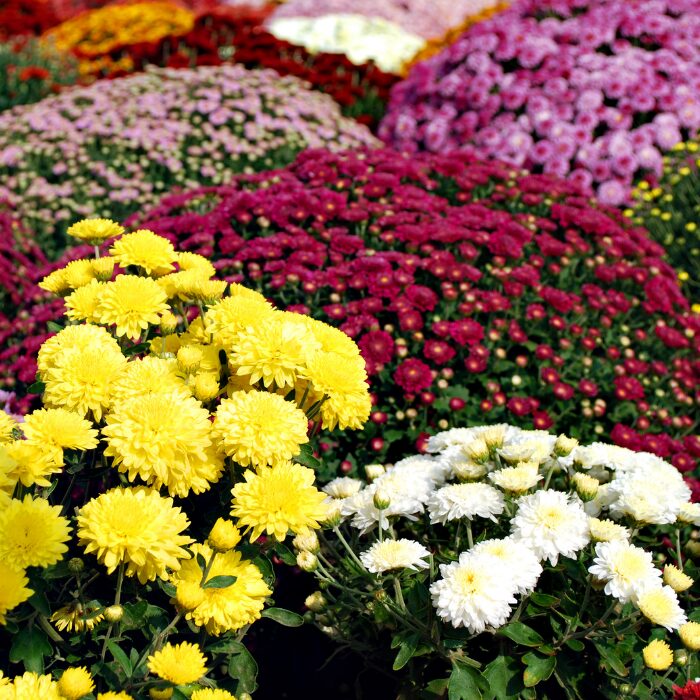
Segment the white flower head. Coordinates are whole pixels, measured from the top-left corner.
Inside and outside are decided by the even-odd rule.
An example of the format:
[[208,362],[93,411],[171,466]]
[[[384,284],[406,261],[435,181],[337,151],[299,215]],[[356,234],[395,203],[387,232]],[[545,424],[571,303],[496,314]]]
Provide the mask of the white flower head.
[[332,480],[322,488],[325,493],[334,498],[341,499],[347,498],[359,492],[364,485],[362,481],[358,479],[350,477],[340,477]]
[[654,624],[664,627],[670,631],[676,630],[688,621],[686,615],[680,605],[675,591],[668,585],[660,586],[652,582],[638,591],[635,595],[634,602],[645,617]]
[[427,568],[428,564],[425,560],[431,553],[422,545],[416,541],[408,539],[387,539],[376,543],[360,555],[360,560],[367,570],[373,573],[380,573],[395,569],[407,569],[418,570]]
[[538,465],[536,462],[520,462],[516,466],[503,468],[489,474],[488,477],[492,482],[505,491],[513,493],[523,493],[533,487],[544,478],[539,472]]
[[689,503],[682,504],[678,514],[678,520],[684,523],[696,526],[700,526],[700,503]]
[[641,548],[621,540],[596,544],[594,563],[588,569],[589,573],[601,581],[605,581],[605,593],[612,596],[625,603],[633,599],[637,592],[645,587],[654,585],[661,586],[661,571],[654,566],[651,553]]
[[596,467],[614,471],[624,471],[638,464],[638,453],[626,448],[605,443],[593,443],[589,445],[576,447],[571,454],[575,463],[585,470],[589,470]]
[[511,537],[506,538],[486,540],[475,545],[470,552],[481,557],[491,557],[503,566],[503,576],[509,578],[517,595],[530,594],[535,588],[543,569],[541,564],[534,552],[521,542],[517,542]]
[[445,482],[446,478],[449,473],[449,466],[446,460],[440,457],[436,457],[429,455],[415,455],[396,462],[387,472],[405,473],[406,478],[419,478],[428,480],[434,485],[441,485]]
[[589,528],[592,540],[596,542],[610,542],[618,540],[629,541],[631,534],[629,530],[623,526],[610,520],[604,519],[602,520],[595,517],[589,517]]
[[442,578],[432,584],[430,588],[433,604],[440,618],[455,627],[465,627],[472,633],[480,633],[488,626],[495,628],[502,626],[510,617],[512,605],[516,603],[512,582],[502,576],[502,566],[491,557],[481,557],[467,552],[460,555],[459,561],[440,567]]
[[549,489],[539,491],[519,498],[517,502],[518,510],[511,522],[512,533],[515,539],[521,540],[534,551],[540,560],[547,559],[552,565],[556,564],[560,555],[572,558],[590,541],[588,518],[578,497],[570,496],[565,493]]
[[496,517],[502,513],[505,507],[505,501],[502,493],[493,487],[482,483],[464,483],[445,486],[434,492],[427,503],[431,523],[445,523],[449,521],[464,518],[472,519],[477,516],[483,518],[488,518],[496,522]]

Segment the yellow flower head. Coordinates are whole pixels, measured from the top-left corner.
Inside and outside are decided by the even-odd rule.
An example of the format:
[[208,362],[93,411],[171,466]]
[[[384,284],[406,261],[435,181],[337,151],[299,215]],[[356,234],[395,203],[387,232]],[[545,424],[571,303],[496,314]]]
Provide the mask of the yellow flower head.
[[176,593],[174,602],[180,611],[184,612],[188,612],[193,610],[205,600],[205,589],[203,589],[198,581],[184,580],[180,580],[176,588]]
[[238,519],[240,526],[251,532],[250,540],[254,541],[264,533],[275,536],[277,540],[283,541],[290,530],[295,534],[306,534],[311,529],[319,528],[327,513],[325,501],[326,495],[314,486],[315,474],[312,470],[298,464],[284,463],[270,468],[262,468],[257,472],[248,469],[244,473],[245,482],[238,483],[232,490],[233,497],[231,514]]
[[68,605],[61,607],[52,614],[50,619],[59,631],[77,632],[90,631],[105,618],[101,611],[101,607],[96,607],[84,606],[78,601],[74,601]]
[[92,267],[97,280],[103,282],[111,280],[114,271],[115,261],[112,257],[99,257],[101,258],[91,260]]
[[58,682],[58,688],[62,696],[68,700],[78,700],[87,694],[92,692],[95,686],[92,676],[86,667],[72,667],[65,670]]
[[152,394],[176,394],[183,398],[189,397],[191,393],[183,378],[177,374],[178,368],[174,359],[167,359],[151,356],[130,360],[113,387],[112,400],[115,405],[123,401]]
[[187,297],[195,301],[200,302],[205,305],[212,305],[221,299],[225,292],[228,283],[222,280],[198,279],[191,284]]
[[334,353],[350,359],[360,357],[360,352],[356,343],[344,332],[327,324],[307,316],[299,314],[295,314],[298,318],[313,334],[316,339],[320,344],[322,352]]
[[218,518],[211,530],[208,537],[207,542],[211,548],[217,552],[225,552],[235,548],[239,543],[241,539],[241,534],[238,528],[229,520],[222,518]]
[[132,696],[124,691],[116,692],[112,691],[108,691],[104,693],[98,693],[97,700],[134,700],[133,696]]
[[670,586],[666,585],[659,587],[652,585],[641,590],[636,596],[636,604],[645,617],[654,624],[664,627],[670,631],[678,628],[687,621],[685,614],[679,604],[676,594]]
[[646,666],[653,670],[660,671],[668,669],[673,664],[673,653],[668,644],[664,641],[657,639],[649,643],[642,651],[644,660]]
[[672,565],[666,565],[664,569],[663,576],[664,582],[677,592],[682,592],[689,589],[693,585],[694,581],[693,578],[686,574],[676,566]]
[[0,696],[4,700],[8,697],[8,700],[65,700],[59,691],[58,684],[48,675],[41,675],[31,672],[26,672],[22,676],[18,676],[13,679],[11,694],[4,696],[0,689]]
[[278,395],[264,392],[246,392],[242,391],[233,393],[230,398],[222,400],[216,412],[216,418],[212,432],[214,439],[218,440],[222,450],[243,466],[253,465],[257,467],[283,462],[300,453],[301,445],[308,442],[307,430],[308,422],[305,414],[294,405]]
[[68,548],[65,543],[70,539],[70,528],[69,521],[60,515],[62,507],[49,505],[48,501],[42,498],[34,499],[28,494],[23,501],[12,499],[0,514],[0,560],[17,569],[25,569],[32,566],[47,567],[61,560]]
[[150,672],[163,679],[175,685],[182,685],[198,681],[206,672],[206,658],[197,644],[183,642],[176,645],[169,643],[165,644],[162,649],[149,656],[147,665]]
[[213,264],[204,256],[190,252],[178,252],[176,255],[176,261],[180,270],[184,271],[191,270],[196,270],[203,274],[206,278],[211,278],[216,274],[216,270]]
[[92,261],[87,259],[80,259],[68,263],[63,270],[63,277],[68,288],[77,289],[90,283],[95,277],[95,272],[92,266]]
[[191,488],[196,494],[206,490],[220,478],[223,467],[223,460],[212,447],[210,414],[196,399],[173,392],[138,396],[116,403],[106,419],[106,427],[102,430],[108,444],[104,454],[114,458],[114,464],[133,481],[138,477],[156,488],[165,485],[171,495],[185,497]]
[[[272,592],[265,582],[259,569],[252,563],[242,559],[240,552],[234,550],[216,555],[208,576],[209,581],[218,576],[232,576],[236,579],[234,583],[224,588],[203,588],[203,600],[185,615],[197,626],[204,626],[209,634],[218,635],[228,631],[234,631],[259,619],[266,599]],[[208,562],[212,555],[212,550],[205,544],[195,544],[192,548],[193,558],[184,562],[172,581],[178,589],[183,581],[199,584],[203,573],[195,558],[200,553]]]
[[25,440],[18,440],[12,443],[0,446],[0,471],[13,482],[20,481],[23,485],[28,487],[34,485],[47,487],[51,485],[49,480],[52,475],[62,470],[63,460],[61,454],[59,460],[56,459],[56,451],[47,450],[43,445]]
[[236,700],[235,696],[225,690],[221,689],[202,688],[195,691],[191,696],[191,700]]
[[52,272],[41,280],[38,285],[41,289],[57,295],[60,295],[72,288],[70,287],[65,277],[65,272],[62,268]]
[[126,275],[119,275],[114,281],[106,283],[101,291],[94,315],[101,324],[116,325],[116,336],[126,336],[133,340],[138,339],[144,330],[150,325],[159,325],[161,314],[168,309],[166,294],[155,281],[149,278]]
[[201,283],[209,280],[207,276],[207,271],[202,269],[192,269],[166,274],[161,276],[156,280],[158,284],[164,291],[168,298],[178,298],[190,302],[196,298],[195,292]]
[[192,387],[195,398],[204,403],[213,400],[218,394],[220,389],[218,373],[204,372],[199,372],[193,379],[193,383]]
[[4,411],[0,411],[0,444],[7,443],[13,439],[13,434],[18,426],[17,420]]
[[26,416],[22,426],[22,430],[27,440],[42,446],[45,450],[56,454],[56,461],[63,461],[63,449],[70,449],[87,450],[95,448],[98,443],[97,437],[98,431],[94,429],[92,423],[84,419],[81,415],[63,408],[39,409]]
[[180,566],[180,560],[189,556],[183,547],[194,541],[190,537],[182,534],[189,524],[187,517],[169,498],[162,497],[157,491],[145,488],[131,488],[117,487],[93,499],[82,507],[77,518],[79,541],[87,553],[94,552],[110,573],[121,563],[127,564],[127,576],[137,575],[142,584],[157,577],[166,578],[168,569],[177,570]]
[[85,219],[74,224],[67,230],[68,235],[91,244],[98,244],[106,240],[120,235],[124,233],[124,227],[109,219],[97,218],[95,219]]
[[110,250],[110,254],[118,263],[122,267],[133,265],[141,268],[150,274],[156,271],[163,273],[174,270],[174,262],[178,259],[173,246],[168,239],[157,235],[150,230],[142,229],[123,236],[115,242]]
[[24,570],[17,569],[10,565],[10,562],[0,559],[0,625],[6,624],[6,614],[27,600],[33,595],[34,591],[28,588],[28,579],[25,574]]
[[64,301],[66,309],[65,315],[73,321],[83,321],[95,323],[98,322],[95,312],[102,293],[105,287],[105,284],[96,280],[91,280],[91,282],[77,289],[67,296]]
[[271,304],[261,295],[251,290],[247,290],[251,294],[239,293],[233,296],[228,296],[209,308],[205,315],[205,325],[217,343],[227,347],[232,346],[238,339],[241,333],[260,324],[264,319],[272,315],[274,310]]
[[679,635],[684,646],[691,651],[696,651],[700,650],[700,623],[691,621],[680,626],[679,631]]

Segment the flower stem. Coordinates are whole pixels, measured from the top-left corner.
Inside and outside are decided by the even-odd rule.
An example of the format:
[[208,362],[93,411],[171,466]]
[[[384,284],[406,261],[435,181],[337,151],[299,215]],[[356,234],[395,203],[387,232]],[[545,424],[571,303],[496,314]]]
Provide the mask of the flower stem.
[[365,567],[359,559],[342,534],[339,528],[337,526],[332,529],[348,553],[351,559],[359,566],[362,571],[365,571]]
[[[116,606],[120,604],[122,587],[124,578],[125,568],[125,564],[121,563],[118,569],[117,580],[114,604]],[[111,623],[108,628],[106,633],[101,652],[101,663],[105,659],[108,642],[111,636],[115,623]]]

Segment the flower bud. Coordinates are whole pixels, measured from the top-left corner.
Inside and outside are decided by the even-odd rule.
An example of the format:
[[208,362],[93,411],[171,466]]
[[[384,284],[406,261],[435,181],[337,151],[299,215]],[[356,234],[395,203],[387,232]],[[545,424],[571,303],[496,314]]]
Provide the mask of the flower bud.
[[211,530],[207,541],[210,547],[217,552],[226,552],[236,547],[242,538],[239,529],[234,525],[232,521],[222,518],[218,518]]
[[374,494],[373,501],[374,506],[379,510],[384,510],[388,508],[391,502],[390,496],[384,489],[378,488]]
[[177,328],[178,322],[177,318],[171,311],[166,311],[161,314],[160,321],[160,330],[163,335],[169,335],[174,333]]
[[111,623],[115,623],[120,621],[122,619],[124,611],[122,606],[117,604],[118,605],[112,605],[104,609],[103,613],[106,620]]
[[75,575],[80,573],[84,570],[85,566],[83,560],[77,557],[72,557],[68,562],[68,569],[70,573]]
[[194,382],[194,395],[200,402],[207,402],[212,400],[219,394],[219,380],[216,374],[208,372],[203,372],[196,375]]
[[642,651],[645,665],[652,670],[663,671],[670,667],[674,659],[672,651],[667,642],[657,639],[649,643]]
[[182,372],[189,374],[194,374],[198,369],[203,358],[203,352],[197,345],[187,345],[181,347],[177,352],[177,363]]
[[700,650],[700,623],[696,622],[687,622],[680,626],[678,633],[684,646],[691,651],[696,651]]
[[173,693],[173,688],[168,687],[166,688],[153,688],[149,689],[149,695],[152,700],[168,700],[172,697]]
[[684,649],[676,649],[673,654],[675,664],[680,667],[685,667],[687,664],[689,659],[687,651]]
[[598,492],[600,484],[596,479],[586,474],[585,474],[579,472],[574,474],[573,480],[576,491],[581,499],[585,502],[593,500],[596,496]]
[[365,467],[365,473],[369,482],[373,481],[384,474],[386,470],[384,466],[380,464],[370,464]]
[[318,559],[316,555],[308,551],[302,551],[298,553],[296,560],[298,567],[304,571],[309,572],[315,571],[318,566]]
[[92,692],[95,686],[92,676],[86,667],[71,667],[66,669],[58,682],[58,690],[62,698],[66,700],[77,700]]
[[300,552],[306,551],[314,553],[318,552],[320,548],[318,537],[313,530],[309,530],[308,533],[296,535],[292,542],[293,547]]
[[305,599],[305,605],[307,609],[315,613],[322,611],[327,605],[327,600],[320,591],[316,591],[310,595]]
[[175,603],[178,609],[182,612],[188,612],[195,609],[204,601],[205,593],[198,582],[188,581],[182,581],[178,583],[176,590]]
[[488,446],[485,440],[481,438],[476,438],[471,443],[464,447],[464,453],[472,460],[478,464],[483,464],[488,460],[490,455]]
[[91,261],[91,263],[96,279],[103,282],[111,280],[113,274],[115,263],[114,258],[108,257],[102,257]]
[[332,499],[326,502],[327,509],[325,518],[323,521],[324,526],[328,528],[334,528],[341,524],[343,518],[342,513],[342,502],[337,499]]
[[579,445],[578,440],[574,438],[570,438],[564,434],[560,434],[557,439],[554,446],[554,453],[560,457],[566,457]]

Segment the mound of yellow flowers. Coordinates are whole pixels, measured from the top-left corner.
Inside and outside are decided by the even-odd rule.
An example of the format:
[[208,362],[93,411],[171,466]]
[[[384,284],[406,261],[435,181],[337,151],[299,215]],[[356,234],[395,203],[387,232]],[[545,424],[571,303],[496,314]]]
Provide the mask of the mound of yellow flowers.
[[[0,646],[8,648],[10,661],[25,664],[26,673],[11,680],[0,675],[0,697],[78,698],[96,690],[98,697],[171,697],[174,687],[196,685],[191,697],[226,697],[254,691],[254,663],[241,641],[248,626],[264,615],[295,626],[302,618],[272,606],[274,575],[269,556],[294,561],[284,542],[288,535],[308,536],[327,519],[325,495],[315,487],[313,442],[322,428],[359,429],[369,417],[370,403],[364,363],[354,342],[340,331],[303,315],[276,310],[260,292],[214,278],[215,268],[202,256],[176,251],[170,241],[144,229],[128,233],[115,222],[97,219],[77,222],[69,233],[95,246],[95,258],[75,260],[42,280],[41,288],[64,299],[66,324],[38,349],[36,391],[44,404],[21,420],[0,412]],[[80,659],[81,667],[67,667],[58,659]],[[227,666],[227,677],[215,670]]]

